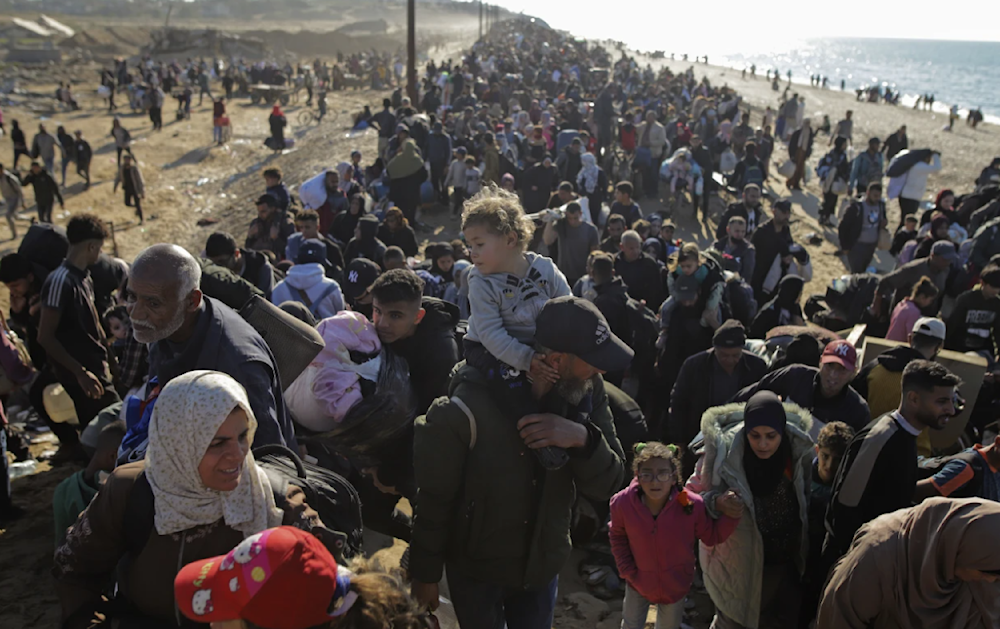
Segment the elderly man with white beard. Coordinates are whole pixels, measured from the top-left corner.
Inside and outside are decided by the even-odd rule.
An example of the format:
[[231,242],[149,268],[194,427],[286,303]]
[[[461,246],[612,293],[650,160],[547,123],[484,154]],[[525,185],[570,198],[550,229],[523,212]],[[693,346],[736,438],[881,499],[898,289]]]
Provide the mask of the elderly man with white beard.
[[294,429],[285,404],[273,355],[262,337],[236,312],[221,302],[203,295],[200,289],[201,269],[196,259],[181,247],[170,244],[158,244],[145,249],[133,262],[127,290],[127,306],[135,339],[149,346],[149,376],[156,379],[160,387],[179,375],[195,370],[213,370],[229,374],[245,388],[258,425],[253,445],[281,444],[297,449]]

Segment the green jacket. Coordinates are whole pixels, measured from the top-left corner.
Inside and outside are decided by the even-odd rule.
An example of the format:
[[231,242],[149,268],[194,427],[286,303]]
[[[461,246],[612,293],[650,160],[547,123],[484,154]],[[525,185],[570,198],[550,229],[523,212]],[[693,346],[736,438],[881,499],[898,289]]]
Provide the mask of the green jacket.
[[[558,471],[545,471],[520,438],[517,427],[518,418],[505,416],[493,400],[486,380],[477,370],[462,363],[453,375],[449,390],[450,398],[438,398],[425,416],[417,419],[415,427],[414,464],[418,493],[415,501],[409,570],[414,579],[426,583],[439,583],[445,562],[472,579],[509,588],[540,588],[551,582],[565,564],[571,552],[570,521],[577,490],[593,500],[606,501],[620,488],[624,477],[623,454],[617,438],[602,379],[595,378],[590,446],[586,451],[571,452],[571,462]],[[471,420],[456,398],[470,410],[475,422],[475,440]]]

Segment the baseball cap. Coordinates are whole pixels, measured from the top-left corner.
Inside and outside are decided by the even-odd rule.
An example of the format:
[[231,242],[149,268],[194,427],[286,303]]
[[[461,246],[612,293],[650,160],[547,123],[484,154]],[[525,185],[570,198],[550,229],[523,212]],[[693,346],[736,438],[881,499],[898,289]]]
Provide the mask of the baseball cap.
[[931,253],[932,256],[938,256],[942,257],[950,262],[954,262],[958,259],[958,255],[954,243],[948,240],[942,240],[935,243],[932,248]]
[[548,301],[543,307],[537,318],[535,338],[539,344],[551,350],[572,354],[599,370],[611,372],[625,370],[631,363],[634,353],[630,347],[612,332],[603,314],[590,301],[572,296],[563,296]]
[[357,258],[350,262],[345,273],[344,286],[344,292],[347,297],[352,300],[356,299],[368,291],[371,286],[380,275],[380,268],[373,262],[363,258]]
[[697,299],[698,295],[698,283],[694,276],[689,276],[681,273],[674,284],[672,294],[677,300],[686,301]]
[[912,333],[927,336],[941,340],[945,340],[946,334],[946,325],[942,320],[931,317],[923,317],[918,319],[913,328]]
[[857,363],[857,355],[855,347],[850,341],[844,340],[836,340],[827,344],[821,356],[820,364],[834,363],[839,364],[850,371],[854,371]]
[[350,591],[350,572],[338,567],[334,558],[318,539],[308,533],[288,526],[266,530],[247,538],[227,554],[193,562],[182,568],[174,580],[175,600],[180,610],[187,618],[202,623],[242,619],[261,627],[272,629],[301,629],[329,623],[331,619],[346,612],[357,599],[357,594]]
[[731,318],[721,325],[715,332],[713,338],[713,346],[717,348],[730,348],[743,347],[746,340],[746,332],[743,324],[739,321]]
[[298,264],[316,263],[323,264],[327,264],[327,251],[326,244],[318,239],[309,239],[302,242],[294,262]]

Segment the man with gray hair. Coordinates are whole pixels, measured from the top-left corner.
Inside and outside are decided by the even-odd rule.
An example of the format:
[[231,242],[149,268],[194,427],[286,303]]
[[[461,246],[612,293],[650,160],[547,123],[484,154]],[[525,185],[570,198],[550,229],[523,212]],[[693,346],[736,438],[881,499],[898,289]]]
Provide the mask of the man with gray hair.
[[183,248],[172,244],[157,244],[146,249],[138,255],[133,263],[127,291],[127,305],[135,340],[149,345],[150,378],[156,378],[161,387],[175,377],[193,370],[214,370],[229,374],[246,389],[251,408],[258,422],[254,445],[281,444],[296,448],[294,429],[286,408],[273,355],[262,337],[236,312],[224,304],[203,294],[200,288],[201,268],[197,260]]
[[642,237],[634,230],[628,230],[622,234],[619,252],[615,260],[615,271],[621,278],[628,288],[629,296],[640,301],[644,301],[647,306],[654,311],[658,311],[664,299],[664,282],[661,276],[661,266],[656,260],[642,251]]

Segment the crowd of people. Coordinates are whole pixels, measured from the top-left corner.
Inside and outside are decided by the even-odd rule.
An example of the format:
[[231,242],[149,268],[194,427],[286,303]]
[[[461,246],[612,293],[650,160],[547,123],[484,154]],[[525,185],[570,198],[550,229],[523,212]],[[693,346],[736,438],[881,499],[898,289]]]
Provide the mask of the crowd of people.
[[[377,156],[357,152],[290,192],[280,168],[267,168],[246,237],[215,231],[196,255],[172,243],[153,244],[128,263],[101,253],[109,232],[98,216],[76,213],[62,230],[46,214],[0,266],[12,302],[0,349],[10,397],[61,441],[52,464],[82,464],[55,493],[55,574],[64,627],[88,627],[97,614],[123,627],[227,625],[268,629],[430,627],[444,578],[460,627],[550,628],[555,614],[559,579],[574,546],[594,549],[587,581],[604,597],[624,596],[622,628],[642,628],[652,604],[661,629],[682,627],[693,590],[703,586],[715,607],[712,627],[995,627],[1000,621],[1000,440],[996,428],[1000,278],[1000,158],[963,195],[944,189],[931,209],[919,214],[928,175],[941,167],[938,152],[909,148],[905,126],[850,160],[852,112],[831,129],[830,150],[816,168],[824,192],[823,223],[833,224],[840,198],[839,244],[851,273],[802,305],[812,271],[808,250],[791,236],[789,199],[763,200],[772,152],[787,140],[790,159],[779,170],[793,189],[801,183],[816,134],[797,94],[751,127],[752,113],[734,91],[684,73],[642,67],[633,59],[527,22],[499,23],[461,59],[425,67],[419,104],[397,94],[356,121],[379,130]],[[739,194],[720,217],[711,246],[681,240],[667,212],[643,210],[636,198],[687,189],[702,209],[720,188],[712,173]],[[450,204],[463,237],[419,246],[417,212],[424,203]],[[363,525],[409,543],[401,566],[377,565],[358,556]],[[959,388],[977,397],[963,441],[941,451],[931,440],[963,411]],[[983,382],[963,382],[938,359],[945,348],[987,362]],[[868,336],[897,341],[877,357],[834,333],[860,322]],[[126,134],[118,145],[127,204],[143,197]],[[53,417],[51,400],[58,389],[73,402],[75,425]],[[881,277],[869,271],[873,255],[890,248],[899,266]],[[60,198],[49,159],[30,182]],[[889,231],[882,181],[903,215],[894,237]],[[20,513],[5,482],[0,515],[12,519]],[[633,155],[633,179],[611,167],[622,153]]]

